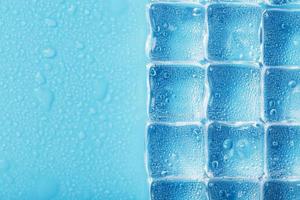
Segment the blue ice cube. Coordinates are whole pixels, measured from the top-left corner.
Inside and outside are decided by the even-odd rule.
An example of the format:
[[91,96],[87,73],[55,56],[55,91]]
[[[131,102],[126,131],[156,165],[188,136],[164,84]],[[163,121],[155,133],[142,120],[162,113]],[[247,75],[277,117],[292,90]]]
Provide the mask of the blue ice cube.
[[198,61],[203,58],[204,50],[204,45],[203,41],[205,33],[205,8],[199,4],[177,3],[152,3],[149,10],[151,29],[151,35],[148,47],[151,59],[165,61],[165,60]]
[[269,4],[277,5],[292,4],[299,4],[300,2],[299,0],[267,0],[265,1]]
[[213,123],[209,125],[208,132],[208,170],[213,176],[218,177],[247,177],[258,178],[263,175],[264,157],[264,127],[260,124],[229,125],[218,123]]
[[300,11],[290,10],[285,10],[273,9],[265,11],[263,18],[263,39],[264,57],[263,61],[265,65],[269,66],[273,66],[300,65],[300,56],[299,58],[300,50]]
[[236,179],[214,179],[209,181],[208,185],[208,189],[209,197],[212,200],[260,200],[260,186],[259,182],[251,181]]
[[152,124],[148,126],[147,148],[148,150],[148,160],[149,172],[151,176],[155,178],[171,176],[176,177],[188,177],[192,178],[199,177],[203,177],[205,165],[204,152],[204,135],[202,126],[195,125],[175,126],[159,124]]
[[259,120],[260,116],[260,69],[256,66],[246,65],[222,64],[217,65],[211,65],[208,70],[208,79],[211,92],[209,101],[208,106],[208,115],[209,119],[213,120],[226,121],[255,121]]
[[195,181],[174,180],[172,181],[156,181],[151,184],[151,200],[208,200],[206,188],[205,184],[203,182]]
[[265,74],[264,95],[264,99],[265,109],[264,113],[266,121],[287,121],[300,122],[300,69],[291,68],[289,69],[280,68],[282,69],[275,68],[271,68],[266,70]]
[[267,200],[299,200],[300,198],[300,181],[286,181],[280,180],[282,181],[276,180],[269,180],[271,181],[267,181],[264,185],[263,191],[264,199]]
[[180,121],[200,121],[204,113],[204,105],[203,101],[204,97],[205,77],[205,70],[196,65],[155,65],[149,68],[150,97],[149,110],[150,119],[154,121],[167,121],[171,122]]
[[209,34],[208,41],[208,48],[207,52],[209,60],[222,61],[258,61],[260,54],[260,29],[262,10],[259,6],[257,6],[250,4],[235,4],[220,3],[216,4],[212,4],[208,6],[208,30]]
[[267,132],[267,166],[268,176],[273,178],[292,177],[300,177],[300,126],[275,125],[268,127]]

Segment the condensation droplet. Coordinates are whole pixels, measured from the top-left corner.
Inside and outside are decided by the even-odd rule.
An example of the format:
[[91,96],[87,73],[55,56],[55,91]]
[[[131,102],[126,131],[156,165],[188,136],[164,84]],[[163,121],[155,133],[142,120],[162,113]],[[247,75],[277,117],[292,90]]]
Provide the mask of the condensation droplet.
[[42,51],[43,57],[48,58],[54,58],[56,55],[56,50],[52,48],[48,47],[49,48],[46,48]]

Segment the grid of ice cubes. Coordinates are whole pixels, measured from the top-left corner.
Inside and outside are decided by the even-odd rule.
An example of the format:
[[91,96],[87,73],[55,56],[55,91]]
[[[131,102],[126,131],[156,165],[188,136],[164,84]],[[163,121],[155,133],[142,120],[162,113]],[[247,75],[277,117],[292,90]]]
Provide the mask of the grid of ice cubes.
[[300,200],[300,0],[150,0],[147,9],[150,31],[146,46],[150,61],[148,68],[148,110],[149,120],[146,131],[146,158],[150,187],[150,198],[154,200]]

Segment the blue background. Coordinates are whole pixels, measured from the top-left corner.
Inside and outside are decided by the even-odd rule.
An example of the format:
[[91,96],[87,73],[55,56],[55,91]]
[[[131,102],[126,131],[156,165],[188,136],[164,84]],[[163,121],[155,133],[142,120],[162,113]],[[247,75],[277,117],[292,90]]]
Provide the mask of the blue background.
[[142,200],[148,197],[147,178],[144,165],[144,143],[146,112],[146,62],[144,46],[146,40],[147,28],[145,13],[145,0],[8,0],[1,0],[0,5],[0,162],[0,199],[19,200],[74,199],[79,200],[106,199]]

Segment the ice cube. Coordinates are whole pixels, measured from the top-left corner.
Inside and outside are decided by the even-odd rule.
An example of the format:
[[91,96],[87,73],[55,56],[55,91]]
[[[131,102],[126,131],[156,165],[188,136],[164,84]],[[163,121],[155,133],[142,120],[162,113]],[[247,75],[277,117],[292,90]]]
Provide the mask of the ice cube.
[[218,177],[245,177],[258,178],[263,175],[264,163],[264,127],[260,124],[252,124],[232,125],[228,125],[216,122],[209,125],[208,132],[208,167],[209,171],[213,176]]
[[283,66],[300,65],[300,56],[299,58],[300,50],[300,11],[290,10],[270,9],[265,12],[263,16],[263,42],[264,56],[263,63],[268,66]]
[[259,200],[261,199],[260,190],[260,186],[259,182],[245,180],[235,179],[214,179],[209,181],[208,186],[209,199],[213,200]]
[[227,121],[256,121],[260,119],[260,70],[258,66],[247,65],[237,64],[219,64],[209,66],[208,73],[208,78],[210,89],[210,97],[208,105],[208,118],[212,120]]
[[270,68],[265,71],[264,98],[265,109],[264,113],[266,121],[287,121],[300,122],[300,68],[291,68],[287,69],[283,68],[279,69],[280,68]]
[[277,125],[273,125],[267,128],[267,134],[267,166],[268,176],[272,178],[293,177],[300,177],[300,126]]
[[150,119],[153,121],[166,121],[170,122],[183,121],[200,121],[204,113],[204,103],[205,73],[204,69],[196,65],[154,65],[150,67],[149,72],[150,97],[149,110]]
[[263,191],[264,197],[265,200],[299,200],[300,198],[300,181],[296,181],[292,180],[293,181],[274,180],[270,180],[270,181],[265,182]]
[[259,6],[245,3],[241,4],[219,3],[217,4],[212,4],[208,6],[208,34],[209,32],[207,55],[209,60],[220,61],[258,61],[260,54],[260,29],[262,10]]
[[151,60],[170,61],[178,60],[183,61],[198,61],[202,59],[204,54],[204,47],[205,23],[205,8],[199,4],[180,3],[176,3],[154,3],[150,5],[149,14],[151,29],[151,35],[148,46],[148,50],[150,51],[150,56]]
[[183,177],[188,178],[203,177],[205,165],[204,152],[204,134],[203,127],[198,125],[187,125],[177,126],[158,124],[152,124],[148,126],[147,148],[148,150],[148,163],[150,176],[155,178],[164,177]]
[[156,181],[151,184],[151,199],[154,200],[208,200],[206,188],[205,184],[203,182],[195,181],[188,181],[180,180],[166,181],[162,180],[164,181]]

